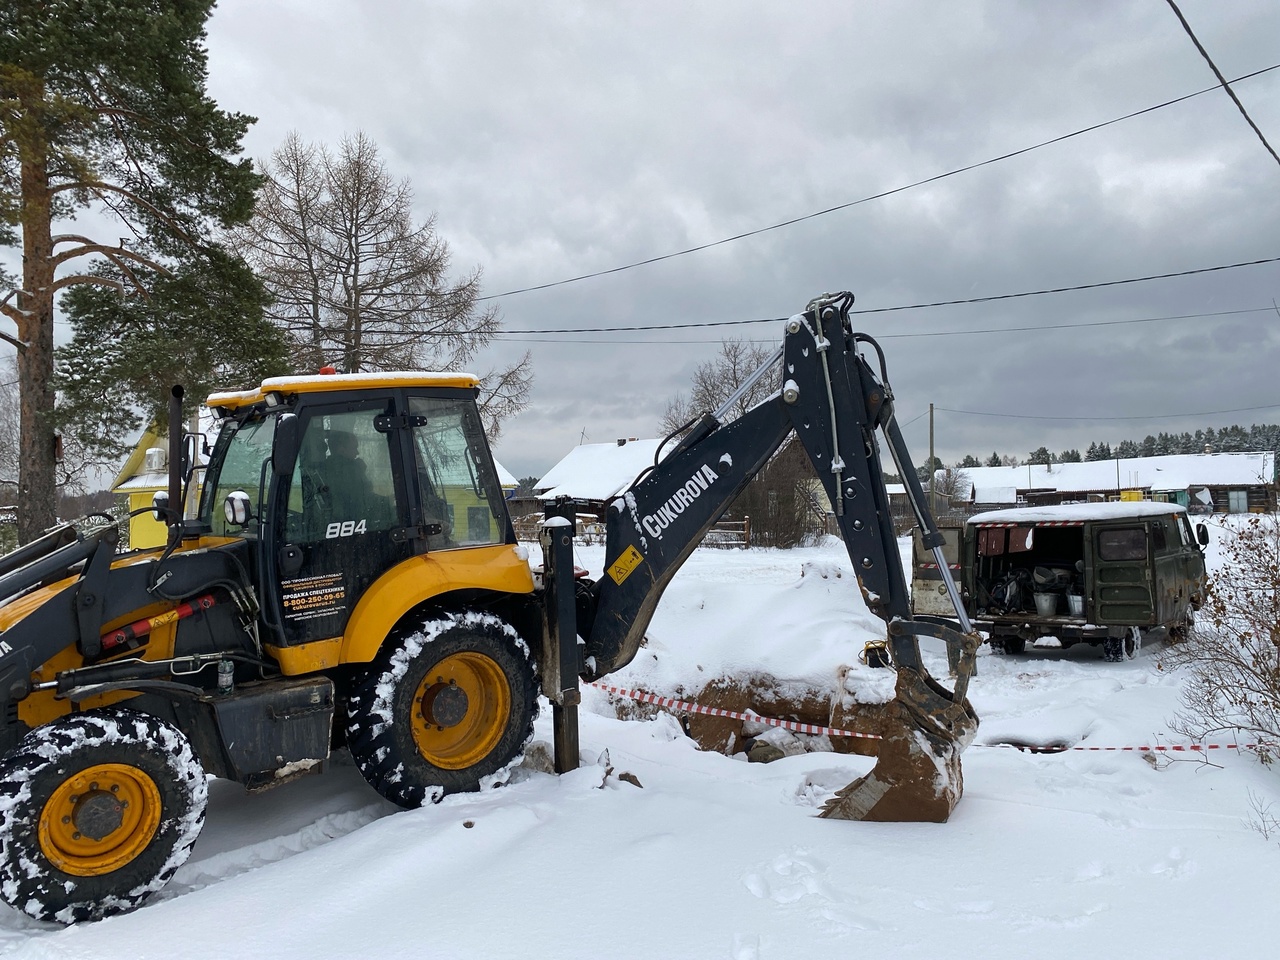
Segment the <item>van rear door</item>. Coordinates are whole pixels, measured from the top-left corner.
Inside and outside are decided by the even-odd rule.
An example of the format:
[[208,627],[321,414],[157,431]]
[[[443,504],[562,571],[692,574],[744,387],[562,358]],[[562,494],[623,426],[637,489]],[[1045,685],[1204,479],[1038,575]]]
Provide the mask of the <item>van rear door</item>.
[[1148,524],[1141,521],[1120,524],[1094,525],[1092,541],[1094,565],[1093,587],[1094,597],[1094,621],[1101,625],[1147,625],[1154,622],[1151,574],[1152,566],[1152,547]]

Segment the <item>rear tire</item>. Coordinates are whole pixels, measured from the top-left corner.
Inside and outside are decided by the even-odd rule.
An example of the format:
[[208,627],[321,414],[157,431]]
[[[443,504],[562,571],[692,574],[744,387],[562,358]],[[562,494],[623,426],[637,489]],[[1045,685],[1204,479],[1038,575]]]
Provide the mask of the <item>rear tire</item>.
[[56,720],[29,733],[0,763],[0,848],[0,896],[10,905],[37,919],[69,923],[100,918],[134,909],[165,884],[188,857],[202,827],[207,800],[207,778],[185,736],[170,723],[130,709],[111,707]]
[[1109,637],[1103,642],[1104,658],[1107,662],[1121,662],[1135,659],[1141,650],[1142,640],[1141,628],[1132,625],[1122,637]]
[[1004,637],[992,641],[993,651],[1005,655],[1019,655],[1025,653],[1026,643],[1026,639],[1019,637]]
[[346,737],[351,754],[366,781],[385,798],[405,808],[414,808],[453,793],[479,791],[487,779],[509,767],[532,736],[538,705],[535,671],[528,649],[513,627],[491,614],[468,612],[457,614],[445,613],[393,633],[365,672],[354,681],[347,702]]
[[1136,658],[1141,650],[1142,642],[1142,632],[1140,627],[1134,626],[1129,629],[1128,634],[1123,638],[1121,646],[1122,653],[1125,660],[1132,660]]

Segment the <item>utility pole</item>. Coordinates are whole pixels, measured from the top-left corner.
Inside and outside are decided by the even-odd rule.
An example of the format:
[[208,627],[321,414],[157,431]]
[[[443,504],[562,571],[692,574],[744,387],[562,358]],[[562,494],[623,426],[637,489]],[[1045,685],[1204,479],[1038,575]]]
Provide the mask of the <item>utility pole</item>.
[[935,496],[935,484],[936,472],[934,448],[934,405],[931,401],[929,405],[929,456],[928,460],[929,472],[929,508],[931,512],[936,514],[937,510]]

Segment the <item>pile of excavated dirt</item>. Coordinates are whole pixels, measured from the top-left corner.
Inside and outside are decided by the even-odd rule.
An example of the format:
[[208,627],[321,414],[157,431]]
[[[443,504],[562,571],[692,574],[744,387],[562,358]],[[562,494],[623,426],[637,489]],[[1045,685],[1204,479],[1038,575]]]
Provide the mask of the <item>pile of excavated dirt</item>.
[[[890,714],[888,703],[861,703],[830,689],[822,691],[780,681],[769,675],[749,675],[744,677],[721,677],[713,679],[698,691],[681,692],[671,696],[706,707],[882,736],[885,720]],[[777,733],[806,751],[828,751],[876,756],[879,740],[839,736],[824,737],[782,734],[780,729],[748,720],[686,712],[617,697],[611,699],[619,719],[641,719],[663,711],[675,715],[688,735],[702,749],[726,754],[745,753],[761,738],[777,743]]]
[[963,790],[959,746],[933,736],[913,723],[900,698],[873,704],[779,680],[769,675],[716,678],[691,696],[681,692],[672,697],[705,707],[875,735],[878,739],[832,735],[804,735],[749,719],[705,715],[611,696],[611,701],[619,719],[649,718],[660,712],[671,713],[701,749],[731,755],[744,753],[749,761],[766,762],[797,753],[826,751],[878,757],[877,765],[869,774],[847,785],[826,803],[820,816],[854,820],[946,822]]

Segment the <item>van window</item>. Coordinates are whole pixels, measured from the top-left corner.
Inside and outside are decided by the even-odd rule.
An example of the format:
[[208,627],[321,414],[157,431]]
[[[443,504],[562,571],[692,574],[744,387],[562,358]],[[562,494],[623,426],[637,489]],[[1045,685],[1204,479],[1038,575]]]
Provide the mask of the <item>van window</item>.
[[1100,558],[1105,561],[1145,560],[1147,556],[1147,538],[1145,529],[1141,527],[1104,529],[1097,534],[1098,553]]
[[1152,525],[1152,530],[1154,547],[1158,551],[1164,551],[1167,546],[1166,528],[1163,520],[1157,520]]

